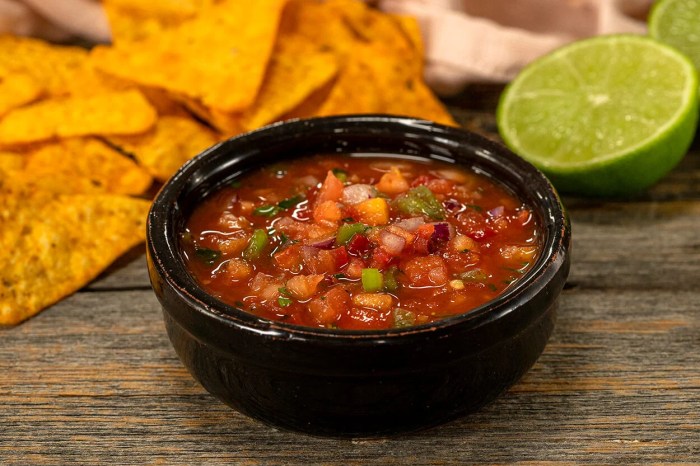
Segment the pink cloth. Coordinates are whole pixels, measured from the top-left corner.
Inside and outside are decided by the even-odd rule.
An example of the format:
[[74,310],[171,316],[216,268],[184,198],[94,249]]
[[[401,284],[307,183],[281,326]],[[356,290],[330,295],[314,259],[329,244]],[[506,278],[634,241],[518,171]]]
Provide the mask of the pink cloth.
[[477,81],[506,82],[513,78],[522,67],[541,55],[574,40],[594,35],[614,33],[645,33],[644,19],[652,0],[417,0],[381,0],[379,6],[387,11],[412,15],[419,19],[426,47],[426,80],[440,94],[456,93],[467,83]]
[[[652,0],[376,0],[372,2],[387,11],[415,16],[419,20],[426,47],[426,80],[438,93],[447,94],[456,92],[469,82],[486,81],[504,82],[512,79],[522,67],[537,57],[571,41],[592,35],[624,32],[645,33],[644,18]],[[53,40],[76,36],[97,42],[109,41],[109,29],[106,17],[98,1],[94,0],[0,0],[0,32],[33,35]]]

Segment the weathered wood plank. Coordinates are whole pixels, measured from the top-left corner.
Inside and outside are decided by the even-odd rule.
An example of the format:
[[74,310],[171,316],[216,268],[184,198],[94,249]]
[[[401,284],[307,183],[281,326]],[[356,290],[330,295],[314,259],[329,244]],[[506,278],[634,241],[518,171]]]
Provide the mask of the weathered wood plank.
[[79,293],[19,327],[4,331],[0,338],[0,402],[0,464],[64,464],[70,462],[110,464],[179,464],[208,463],[284,464],[302,462],[333,464],[365,464],[371,461],[390,464],[422,464],[507,463],[513,461],[599,463],[616,459],[627,461],[700,461],[700,320],[695,303],[700,302],[700,291],[589,290],[579,287],[564,292],[556,332],[544,355],[522,382],[483,411],[429,431],[385,440],[349,441],[316,438],[275,430],[242,416],[217,402],[192,380],[176,358],[165,335],[158,304],[150,291]]

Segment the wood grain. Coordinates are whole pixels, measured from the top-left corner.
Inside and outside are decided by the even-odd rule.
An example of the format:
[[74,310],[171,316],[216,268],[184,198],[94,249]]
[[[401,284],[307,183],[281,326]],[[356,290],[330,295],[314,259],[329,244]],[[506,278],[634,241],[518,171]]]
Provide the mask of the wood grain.
[[[607,201],[564,198],[572,220],[574,240],[573,267],[567,287],[562,294],[556,330],[542,357],[520,383],[482,411],[431,430],[394,438],[356,441],[317,438],[270,428],[228,409],[204,391],[183,368],[166,339],[158,303],[150,290],[142,248],[135,249],[89,286],[22,325],[0,331],[0,465],[83,464],[346,464],[550,464],[671,463],[700,464],[700,211],[700,152],[696,146],[677,169],[650,191],[629,201]],[[492,113],[470,112],[472,125],[488,132]]]

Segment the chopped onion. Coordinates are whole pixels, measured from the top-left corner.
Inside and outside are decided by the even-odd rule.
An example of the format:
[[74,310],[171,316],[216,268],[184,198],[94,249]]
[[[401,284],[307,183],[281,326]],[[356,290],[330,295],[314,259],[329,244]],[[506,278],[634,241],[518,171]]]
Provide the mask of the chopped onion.
[[399,255],[403,250],[406,244],[405,238],[390,232],[384,229],[380,234],[380,242],[382,246],[389,254],[394,255]]
[[465,184],[468,180],[468,176],[458,170],[446,169],[441,169],[434,172],[442,178],[462,184]]
[[413,217],[415,218],[404,219],[394,225],[398,227],[411,232],[415,231],[422,225],[426,223],[422,217]]
[[310,243],[309,246],[315,248],[327,250],[333,248],[335,244],[335,236],[330,237],[318,240],[314,240],[314,242]]
[[309,246],[302,246],[301,249],[301,253],[303,260],[304,264],[308,264],[312,261],[318,256],[319,248],[317,248]]
[[504,206],[499,206],[494,208],[487,211],[487,214],[491,217],[497,218],[502,216],[504,212]]
[[458,201],[454,199],[448,199],[443,202],[444,207],[449,211],[458,213],[464,211],[466,207],[461,203]]
[[318,185],[319,184],[319,180],[315,177],[311,175],[307,175],[298,179],[299,182],[305,186],[309,187],[313,187]]
[[430,240],[443,241],[448,241],[453,235],[453,227],[449,223],[445,222],[437,222],[433,224],[434,230]]
[[366,184],[354,184],[349,186],[348,186],[343,189],[341,201],[348,205],[354,205],[375,197],[377,194],[376,189],[372,185]]

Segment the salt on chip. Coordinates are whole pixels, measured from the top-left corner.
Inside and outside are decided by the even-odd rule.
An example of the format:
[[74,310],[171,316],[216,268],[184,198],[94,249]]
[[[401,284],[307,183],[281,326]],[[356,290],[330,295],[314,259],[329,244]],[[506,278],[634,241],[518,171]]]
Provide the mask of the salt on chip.
[[93,63],[105,72],[146,85],[157,87],[198,99],[205,105],[227,112],[239,112],[249,107],[254,101],[262,82],[268,61],[273,48],[281,14],[286,0],[261,0],[253,2],[242,2],[238,0],[224,0],[209,8],[203,8],[201,13],[175,27],[164,29],[161,33],[146,37],[142,40],[119,42],[112,47],[95,47],[92,54]]
[[192,119],[173,116],[164,116],[159,119],[153,130],[143,135],[126,137],[115,137],[109,138],[110,142],[132,154],[140,164],[144,167],[156,178],[161,181],[166,181],[184,163],[205,149],[216,143],[219,139],[215,133]]
[[250,130],[258,128],[272,121],[290,111],[297,106],[314,91],[320,88],[334,77],[338,68],[334,54],[327,50],[319,49],[299,35],[282,34],[279,38],[260,92],[254,106],[244,112],[241,118],[245,129]]
[[131,195],[141,195],[152,185],[152,177],[145,169],[126,156],[96,138],[87,137],[85,138],[72,138],[40,145],[23,154],[25,161],[23,166],[11,175],[17,179],[46,191],[65,194],[90,194],[107,193]]
[[132,134],[144,132],[154,125],[157,117],[155,110],[140,92],[133,90],[120,92],[112,92],[89,97],[71,97],[59,99],[50,99],[11,111],[0,122],[0,144],[8,145],[29,143],[61,137],[114,134]]
[[0,239],[0,247],[4,255],[3,266],[0,270],[0,325],[16,325],[81,288],[92,280],[122,254],[144,241],[146,218],[150,203],[144,200],[114,195],[57,195],[19,184],[3,176],[0,180]]

